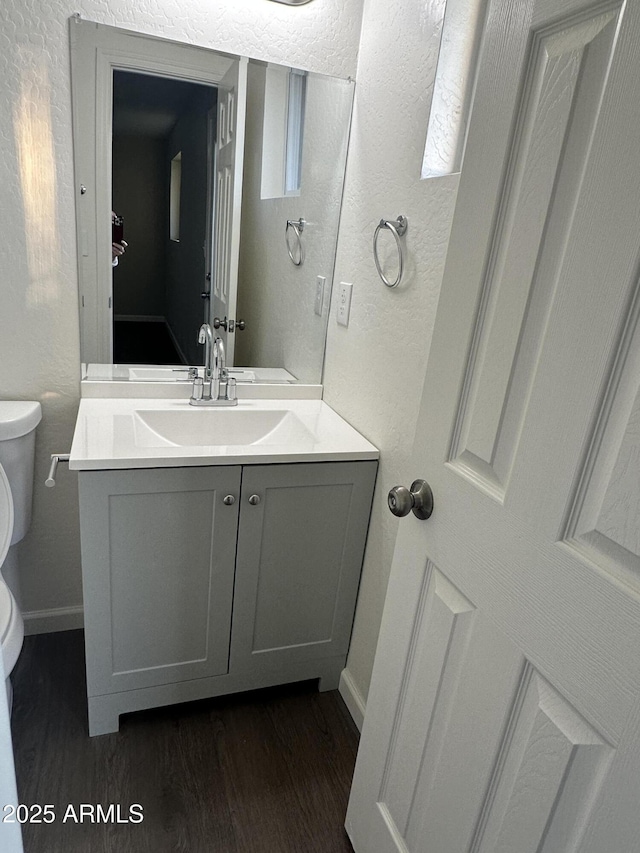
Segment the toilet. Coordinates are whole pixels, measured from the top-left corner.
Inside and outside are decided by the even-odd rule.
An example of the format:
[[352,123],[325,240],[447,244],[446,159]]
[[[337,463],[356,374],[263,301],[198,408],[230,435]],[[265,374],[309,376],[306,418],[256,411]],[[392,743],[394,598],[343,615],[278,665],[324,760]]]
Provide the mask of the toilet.
[[9,676],[18,658],[22,645],[24,634],[23,619],[12,593],[5,581],[5,577],[16,577],[17,565],[17,550],[14,546],[24,537],[30,525],[34,474],[35,430],[42,417],[40,403],[28,401],[0,401],[0,636],[6,681],[7,696],[11,708],[11,688]]

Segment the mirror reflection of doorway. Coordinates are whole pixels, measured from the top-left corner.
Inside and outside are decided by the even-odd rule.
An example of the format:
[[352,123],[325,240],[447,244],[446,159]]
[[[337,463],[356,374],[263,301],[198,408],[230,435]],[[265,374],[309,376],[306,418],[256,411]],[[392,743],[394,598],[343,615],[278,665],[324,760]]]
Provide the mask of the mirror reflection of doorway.
[[198,364],[203,359],[196,332],[208,315],[208,302],[201,297],[207,289],[207,242],[211,241],[207,211],[212,209],[211,165],[208,161],[210,122],[216,111],[217,87],[126,71],[114,71],[113,92],[112,187],[113,209],[124,218],[124,237],[129,247],[113,271],[113,361],[117,363],[146,364]]

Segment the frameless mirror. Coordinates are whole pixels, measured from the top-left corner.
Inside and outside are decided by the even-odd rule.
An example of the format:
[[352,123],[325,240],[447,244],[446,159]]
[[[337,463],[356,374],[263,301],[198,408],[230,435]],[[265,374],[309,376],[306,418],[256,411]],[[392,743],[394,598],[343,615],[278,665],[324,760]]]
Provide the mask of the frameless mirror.
[[[199,325],[208,321],[225,341],[229,364],[237,370],[238,381],[297,381],[317,384],[321,377],[353,95],[353,82],[157,39],[73,18],[71,30],[82,358],[89,378],[187,378],[187,366],[203,364],[204,347],[197,343]],[[125,251],[112,266],[112,239],[126,241]],[[112,235],[111,211],[123,218],[124,235]]]

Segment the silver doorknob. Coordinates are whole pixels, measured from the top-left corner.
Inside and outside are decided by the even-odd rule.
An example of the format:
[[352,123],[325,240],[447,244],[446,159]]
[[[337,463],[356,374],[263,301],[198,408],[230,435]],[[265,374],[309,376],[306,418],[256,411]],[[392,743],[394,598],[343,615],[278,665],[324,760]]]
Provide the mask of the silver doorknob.
[[254,506],[260,504],[261,500],[260,496],[256,494],[250,496],[248,500],[249,504]]
[[235,504],[236,497],[231,494],[226,496],[223,499],[223,503],[228,506]]
[[[237,320],[229,319],[225,316],[223,320],[216,316],[213,321],[213,326],[215,330],[222,328],[226,330],[230,333],[234,333],[235,330],[243,331],[246,326],[246,322],[243,320]],[[205,299],[205,293],[201,294]],[[209,294],[206,295],[208,299]]]
[[431,516],[434,506],[433,492],[426,480],[418,479],[413,482],[410,489],[402,486],[396,486],[389,491],[388,498],[388,506],[394,516],[405,517],[411,510],[419,520],[426,520]]

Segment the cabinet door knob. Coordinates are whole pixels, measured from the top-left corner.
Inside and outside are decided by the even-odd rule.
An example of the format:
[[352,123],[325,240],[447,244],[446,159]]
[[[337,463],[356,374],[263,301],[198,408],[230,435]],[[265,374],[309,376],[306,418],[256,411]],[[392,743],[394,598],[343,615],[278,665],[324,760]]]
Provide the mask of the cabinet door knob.
[[259,495],[255,494],[250,496],[248,500],[249,504],[253,505],[254,506],[260,503],[261,499]]
[[226,496],[225,496],[223,500],[223,503],[228,506],[235,504],[236,497],[230,494]]

